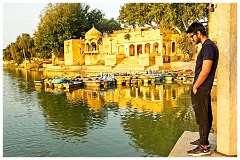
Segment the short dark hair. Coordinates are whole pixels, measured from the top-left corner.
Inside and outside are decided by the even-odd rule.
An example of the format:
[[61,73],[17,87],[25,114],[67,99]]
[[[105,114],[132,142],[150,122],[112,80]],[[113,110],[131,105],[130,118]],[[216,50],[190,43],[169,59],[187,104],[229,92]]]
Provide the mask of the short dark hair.
[[197,22],[193,22],[195,23],[192,23],[189,27],[186,32],[189,33],[193,33],[191,32],[197,33],[197,31],[200,31],[203,36],[206,36],[207,35],[206,30],[202,23]]

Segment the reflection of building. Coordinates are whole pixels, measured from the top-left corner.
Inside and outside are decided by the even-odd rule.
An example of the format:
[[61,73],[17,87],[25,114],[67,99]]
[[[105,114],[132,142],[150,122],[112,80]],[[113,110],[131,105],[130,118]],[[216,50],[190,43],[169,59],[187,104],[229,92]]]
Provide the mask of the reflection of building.
[[154,112],[161,113],[164,105],[164,101],[168,101],[171,104],[169,109],[172,110],[172,106],[176,106],[177,104],[176,99],[181,98],[186,98],[190,99],[190,97],[187,93],[189,94],[190,86],[186,85],[181,86],[177,84],[173,84],[171,85],[149,86],[131,87],[127,87],[119,86],[113,90],[107,91],[96,90],[86,89],[88,90],[83,89],[75,90],[71,93],[67,93],[67,99],[73,101],[79,101],[85,98],[90,108],[96,111],[100,109],[102,104],[109,102],[117,102],[119,106],[124,107],[131,105],[131,107],[136,109],[140,111],[146,111],[146,110]]
[[100,32],[94,27],[85,34],[85,39],[76,39],[66,40],[64,43],[64,53],[65,65],[94,65],[98,64],[99,65],[103,64],[108,65],[116,65],[120,63],[123,59],[130,57],[139,57],[138,61],[141,61],[141,64],[145,66],[157,65],[162,66],[164,62],[176,61],[180,60],[182,55],[177,48],[176,40],[179,35],[169,31],[163,31],[159,29],[155,30],[150,30],[147,28],[135,28],[122,30],[118,30],[114,31],[112,35],[104,35]]
[[101,98],[100,92],[98,91],[88,90],[82,89],[78,89],[80,90],[75,90],[71,93],[69,93],[68,91],[66,95],[68,100],[73,101],[77,101],[86,100],[87,103],[89,107],[91,107],[92,110],[97,111],[102,107],[100,106],[104,103],[103,102]]

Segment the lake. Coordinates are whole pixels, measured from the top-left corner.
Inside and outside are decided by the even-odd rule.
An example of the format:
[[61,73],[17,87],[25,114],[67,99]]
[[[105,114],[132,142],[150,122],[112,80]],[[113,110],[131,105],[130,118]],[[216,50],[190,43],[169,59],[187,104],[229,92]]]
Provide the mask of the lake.
[[[71,90],[61,90],[40,88],[36,88],[33,81],[42,78],[47,74],[39,71],[27,71],[23,69],[11,69],[3,68],[3,156],[6,157],[167,157],[177,141],[184,131],[198,131],[198,127],[195,122],[194,110],[191,106],[190,93],[191,85],[178,83],[141,86],[118,86],[107,88],[89,88],[84,87]],[[214,115],[212,132],[216,133],[216,107],[217,95],[216,86],[214,86],[212,92],[213,117]]]

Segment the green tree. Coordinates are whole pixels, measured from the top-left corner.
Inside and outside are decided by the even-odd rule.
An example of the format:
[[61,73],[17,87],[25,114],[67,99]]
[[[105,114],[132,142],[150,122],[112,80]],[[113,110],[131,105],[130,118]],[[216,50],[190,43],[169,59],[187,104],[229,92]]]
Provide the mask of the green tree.
[[102,33],[104,33],[109,34],[113,32],[113,30],[118,30],[122,29],[121,26],[122,25],[113,18],[109,19],[106,19],[104,18],[105,14],[101,12],[101,11],[97,9],[94,9],[88,13],[87,14],[87,19],[88,29],[87,31],[91,29],[93,25]]
[[56,56],[63,54],[64,46],[64,41],[70,39],[74,39],[78,38],[83,37],[87,28],[87,23],[86,16],[87,12],[90,7],[88,5],[84,5],[79,3],[62,3],[52,4],[50,3],[43,11],[40,16],[40,20],[37,31],[35,31],[34,36],[34,41],[36,46],[36,50],[42,58],[47,58],[51,57],[53,51]]
[[188,61],[192,60],[193,56],[197,51],[196,47],[195,46],[192,42],[191,39],[189,39],[188,35],[186,33],[182,33],[178,39],[177,38],[178,47],[182,52],[184,56],[184,60]]
[[20,50],[21,52],[19,53],[23,54],[23,57],[25,60],[28,59],[30,63],[31,61],[31,60],[34,56],[35,52],[34,51],[34,41],[32,37],[28,34],[26,33],[22,33],[22,35],[17,37],[16,44]]
[[70,39],[85,38],[85,33],[92,28],[93,24],[97,28],[103,33],[110,33],[114,30],[121,29],[121,25],[113,19],[108,20],[104,18],[105,14],[100,11],[101,10],[95,9],[89,12],[90,6],[85,4],[77,3],[60,3],[52,4],[50,3],[43,11],[40,16],[40,21],[38,25],[37,31],[35,31],[34,35],[34,39],[36,50],[39,54],[39,58],[50,58],[52,55],[52,51],[56,56],[63,55],[64,47],[64,41]]
[[86,14],[87,24],[87,31],[91,29],[93,25],[101,31],[99,28],[100,27],[100,23],[104,18],[105,14],[103,13],[98,9],[94,9]]
[[205,3],[127,3],[122,6],[120,10],[120,14],[118,18],[120,22],[124,24],[127,27],[134,27],[139,26],[139,27],[143,26],[148,25],[155,29],[155,28],[166,29],[175,29],[179,32],[186,31],[187,27],[194,21],[202,20],[207,18],[207,4]]
[[207,3],[126,3],[121,7],[120,12],[118,19],[121,23],[123,23],[125,27],[140,27],[148,25],[155,29],[159,28],[165,30],[165,29],[173,31],[180,34],[180,38],[178,40],[179,48],[188,60],[192,60],[191,59],[196,51],[190,40],[187,36],[185,32],[189,26],[193,22],[202,20],[207,21],[208,14]]
[[100,30],[99,31],[103,33],[104,35],[104,33],[109,34],[113,33],[114,30],[121,30],[122,28],[120,23],[115,20],[113,19],[115,18],[107,19],[103,18],[105,19],[103,19],[99,22],[98,22],[96,27]]
[[13,59],[15,63],[19,64],[18,65],[23,62],[23,56],[20,52],[20,49],[19,49],[17,44],[15,43],[11,43],[7,48],[9,49],[9,53],[10,52]]
[[11,53],[9,49],[10,45],[9,45],[5,48],[7,49],[3,49],[3,60],[12,60],[13,59]]

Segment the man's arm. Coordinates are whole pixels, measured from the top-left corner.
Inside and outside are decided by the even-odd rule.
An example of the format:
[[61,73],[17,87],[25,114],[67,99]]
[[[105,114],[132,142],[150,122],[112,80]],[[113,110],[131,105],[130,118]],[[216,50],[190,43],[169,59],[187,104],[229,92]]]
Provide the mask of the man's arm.
[[199,75],[197,80],[193,86],[193,93],[196,94],[197,92],[197,88],[205,81],[211,70],[212,64],[213,61],[211,60],[205,60],[203,61],[202,70]]

